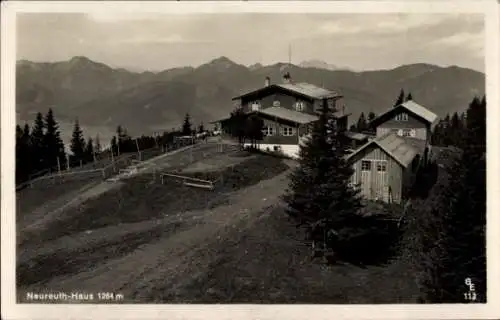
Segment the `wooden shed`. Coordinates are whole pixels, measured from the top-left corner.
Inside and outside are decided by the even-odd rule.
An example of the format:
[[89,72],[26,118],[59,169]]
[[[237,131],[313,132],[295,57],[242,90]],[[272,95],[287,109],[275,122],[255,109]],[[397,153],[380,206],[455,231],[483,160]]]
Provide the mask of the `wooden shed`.
[[409,144],[402,138],[393,133],[390,133],[383,136],[371,140],[347,156],[347,160],[352,163],[354,170],[351,180],[352,184],[360,189],[363,197],[370,200],[380,200],[386,202],[391,202],[400,203],[406,196],[413,181],[420,157],[417,149],[413,146]]

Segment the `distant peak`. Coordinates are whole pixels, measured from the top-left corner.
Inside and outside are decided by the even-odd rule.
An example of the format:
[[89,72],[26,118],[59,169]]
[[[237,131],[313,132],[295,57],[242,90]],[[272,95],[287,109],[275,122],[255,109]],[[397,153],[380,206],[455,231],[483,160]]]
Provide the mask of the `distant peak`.
[[233,64],[237,64],[231,60],[227,57],[225,56],[221,56],[221,57],[214,59],[209,63],[212,64],[222,64],[220,63],[226,64],[228,63]]
[[235,66],[239,65],[237,64],[228,58],[224,56],[222,56],[218,58],[212,60],[206,64],[205,64],[201,66],[207,66],[225,69]]
[[83,63],[93,62],[90,59],[84,56],[75,56],[70,59],[70,62],[74,63],[79,62],[85,62]]
[[254,64],[249,66],[249,69],[252,70],[256,70],[261,68],[264,66],[260,63],[256,63]]

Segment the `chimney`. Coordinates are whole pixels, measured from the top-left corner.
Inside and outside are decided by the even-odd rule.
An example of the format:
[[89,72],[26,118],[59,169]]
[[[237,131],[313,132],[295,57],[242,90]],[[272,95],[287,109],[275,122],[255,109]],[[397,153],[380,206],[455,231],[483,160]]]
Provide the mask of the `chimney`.
[[270,77],[266,77],[265,80],[265,87],[271,86],[270,85]]
[[289,72],[286,72],[283,76],[283,82],[286,83],[286,84],[291,83],[291,77]]

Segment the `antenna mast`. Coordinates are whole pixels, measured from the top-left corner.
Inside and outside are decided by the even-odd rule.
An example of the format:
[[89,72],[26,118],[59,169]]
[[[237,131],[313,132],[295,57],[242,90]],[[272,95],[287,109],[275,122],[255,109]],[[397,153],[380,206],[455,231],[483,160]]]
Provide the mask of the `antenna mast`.
[[289,44],[288,53],[288,57],[289,55],[288,64],[290,68],[291,66],[291,57],[292,53],[291,44]]

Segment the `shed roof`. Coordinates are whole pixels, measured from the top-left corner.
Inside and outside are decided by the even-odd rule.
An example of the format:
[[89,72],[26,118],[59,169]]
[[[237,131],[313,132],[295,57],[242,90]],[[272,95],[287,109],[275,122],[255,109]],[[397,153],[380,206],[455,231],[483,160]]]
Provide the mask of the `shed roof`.
[[418,153],[423,154],[425,150],[426,146],[426,141],[424,140],[412,137],[399,137],[402,138],[408,144],[414,147],[418,152]]
[[285,108],[281,107],[270,107],[258,111],[258,113],[290,121],[297,123],[304,124],[316,121],[319,119],[317,116],[304,113],[303,112],[299,112]]
[[368,136],[364,134],[356,132],[350,131],[346,131],[344,134],[349,138],[354,140],[358,140],[362,141],[363,140],[368,139]]
[[393,133],[389,133],[383,136],[378,137],[368,142],[355,151],[351,154],[346,157],[348,161],[355,155],[366,149],[369,145],[375,144],[383,150],[404,167],[407,168],[418,153],[415,147],[412,146],[405,142],[405,140]]
[[256,89],[243,93],[233,98],[233,100],[267,89],[274,87],[275,88],[280,88],[289,91],[297,93],[301,95],[316,99],[343,97],[334,91],[319,87],[315,85],[303,82],[299,83],[292,83],[274,84],[269,86]]

